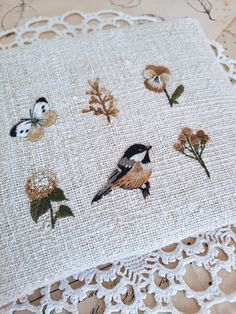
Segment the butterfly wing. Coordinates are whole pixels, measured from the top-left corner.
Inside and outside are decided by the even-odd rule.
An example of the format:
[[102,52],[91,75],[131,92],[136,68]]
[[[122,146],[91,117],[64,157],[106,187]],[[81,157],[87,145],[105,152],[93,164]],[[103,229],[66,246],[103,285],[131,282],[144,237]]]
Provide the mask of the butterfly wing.
[[54,124],[57,118],[57,114],[56,112],[51,110],[47,101],[44,97],[40,97],[35,103],[33,109],[33,118],[40,120],[38,124],[43,127],[48,127]]
[[33,119],[37,119],[38,120],[42,119],[49,110],[50,110],[49,105],[46,99],[47,98],[41,97],[35,103],[32,109],[32,113]]
[[[47,100],[43,97],[41,98],[39,98],[35,103],[31,111],[31,126],[27,133],[27,138],[31,141],[36,141],[40,139],[44,134],[44,130],[40,123],[40,119],[49,111],[49,106]],[[38,122],[34,123],[33,120],[38,120]]]
[[18,137],[23,138],[27,137],[31,129],[32,123],[31,124],[31,119],[24,119],[15,125],[10,131],[10,136],[13,137]]
[[56,111],[49,110],[41,120],[40,123],[43,127],[49,127],[54,124],[57,118],[57,114]]
[[48,103],[46,99],[47,98],[41,97],[35,103],[32,110],[32,119],[38,121],[33,125],[32,126],[28,136],[29,140],[34,141],[36,141],[43,137],[44,133],[44,127],[48,127],[52,125],[55,121],[57,117],[57,115],[55,111],[51,111]]
[[38,124],[34,125],[32,125],[30,130],[28,134],[28,139],[33,142],[38,140],[43,137],[44,133],[44,128],[42,127]]
[[55,111],[51,111],[48,104],[47,100],[43,97],[40,97],[35,103],[31,111],[31,118],[22,120],[17,124],[10,130],[10,136],[15,137],[19,137],[23,138],[28,137],[28,139],[32,141],[36,141],[40,139],[44,134],[44,127],[48,127],[52,125],[55,121],[57,117],[57,113]]

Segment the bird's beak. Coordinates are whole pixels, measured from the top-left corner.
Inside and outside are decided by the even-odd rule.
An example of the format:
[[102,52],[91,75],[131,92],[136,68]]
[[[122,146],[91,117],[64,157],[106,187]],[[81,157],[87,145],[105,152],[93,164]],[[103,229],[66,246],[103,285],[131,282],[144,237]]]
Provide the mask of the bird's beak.
[[153,147],[151,145],[147,145],[149,146],[146,146],[148,151]]

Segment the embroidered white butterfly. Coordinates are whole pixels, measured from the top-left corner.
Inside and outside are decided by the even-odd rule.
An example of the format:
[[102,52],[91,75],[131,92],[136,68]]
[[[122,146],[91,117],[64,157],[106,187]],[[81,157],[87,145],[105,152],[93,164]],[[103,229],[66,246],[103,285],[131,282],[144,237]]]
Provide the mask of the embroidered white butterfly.
[[13,137],[27,138],[31,141],[36,141],[43,137],[44,133],[44,128],[49,127],[54,124],[57,118],[57,113],[51,110],[47,101],[44,97],[40,97],[35,103],[32,109],[30,109],[30,118],[21,119],[10,131],[10,136]]

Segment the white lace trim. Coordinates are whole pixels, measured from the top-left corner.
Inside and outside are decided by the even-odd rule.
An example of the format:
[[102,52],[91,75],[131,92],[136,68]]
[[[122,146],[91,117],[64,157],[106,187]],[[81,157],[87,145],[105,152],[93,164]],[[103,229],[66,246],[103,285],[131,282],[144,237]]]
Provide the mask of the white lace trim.
[[[196,313],[208,314],[213,306],[225,302],[236,302],[236,293],[226,291],[221,287],[222,280],[221,276],[223,271],[230,272],[236,268],[236,226],[227,226],[200,235],[196,238],[190,238],[166,248],[158,250],[143,256],[133,257],[84,271],[51,286],[47,286],[34,292],[34,296],[26,296],[0,309],[4,313],[15,313],[19,311],[26,310],[36,313],[60,313],[63,309],[73,313],[84,313],[82,301],[88,298],[92,298],[91,314],[111,313],[115,312],[137,314],[140,309],[146,314],[168,313],[181,314],[190,304]],[[60,17],[46,18],[35,18],[19,28],[0,33],[0,50],[3,50],[32,43],[49,35],[64,38],[77,35],[78,33],[99,30],[110,27],[120,27],[156,21],[160,18],[150,16],[136,17],[112,10],[107,10],[86,14],[75,11],[66,14]],[[227,76],[232,82],[236,82],[236,61],[225,56],[223,47],[219,43],[211,42],[213,48],[219,61],[224,67]],[[205,282],[201,283],[203,288],[199,290],[189,278],[190,273],[204,274]],[[183,305],[175,300],[176,295],[183,300]]]

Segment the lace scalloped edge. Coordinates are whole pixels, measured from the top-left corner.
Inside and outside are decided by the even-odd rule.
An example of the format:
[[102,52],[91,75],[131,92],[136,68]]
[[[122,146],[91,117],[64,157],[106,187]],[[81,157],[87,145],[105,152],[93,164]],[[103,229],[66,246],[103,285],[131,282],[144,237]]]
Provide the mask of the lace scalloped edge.
[[[38,290],[37,297],[33,300],[31,295],[23,297],[1,309],[2,313],[17,313],[17,311],[27,310],[36,313],[43,313],[48,314],[53,312],[60,313],[63,309],[73,313],[80,313],[80,303],[87,298],[94,298],[90,314],[119,312],[123,314],[130,313],[135,314],[141,311],[146,314],[155,314],[163,312],[178,314],[183,313],[173,298],[178,294],[182,294],[186,300],[194,300],[196,313],[209,314],[212,306],[225,302],[236,302],[236,293],[225,293],[221,288],[222,279],[220,273],[224,271],[229,272],[236,269],[236,226],[226,226],[221,228],[201,234],[197,237],[182,241],[166,248],[160,249],[146,255],[133,257],[93,268],[76,274],[72,277],[62,280],[53,286],[49,285]],[[6,31],[0,33],[0,51],[33,43],[50,34],[62,38],[76,36],[78,33],[101,30],[107,27],[120,27],[144,23],[149,23],[160,21],[159,17],[149,16],[134,17],[119,11],[105,10],[87,14],[77,11],[71,11],[60,17],[47,18],[43,17],[33,18],[21,27]],[[210,44],[215,52],[217,59],[224,68],[227,76],[232,82],[236,82],[236,61],[225,56],[223,47],[218,43],[211,40]],[[199,292],[186,279],[186,275],[190,269],[194,271],[202,271],[209,280]],[[52,290],[60,292],[60,298],[56,301],[52,295]],[[70,20],[74,15],[80,23],[71,24]]]

